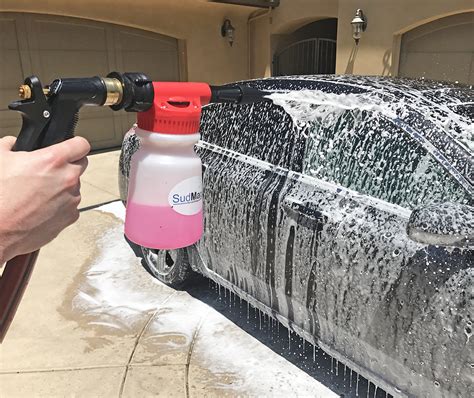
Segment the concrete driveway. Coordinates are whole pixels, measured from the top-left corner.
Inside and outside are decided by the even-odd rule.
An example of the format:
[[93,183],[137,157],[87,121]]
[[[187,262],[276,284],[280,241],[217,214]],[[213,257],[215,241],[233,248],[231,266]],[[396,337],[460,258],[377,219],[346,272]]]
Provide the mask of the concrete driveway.
[[[244,303],[222,291],[220,295],[217,288],[204,278],[188,291],[176,291],[160,283],[147,274],[123,236],[123,206],[119,201],[82,212],[80,220],[42,250],[28,289],[7,337],[0,347],[0,397],[153,397],[275,396],[327,397],[338,396],[319,382],[300,366],[295,366],[291,356],[309,355],[299,339],[294,336],[286,355],[280,355],[288,343],[285,331],[282,338],[277,325],[270,320],[262,319]],[[117,151],[91,156],[91,167],[83,180],[84,206],[117,199],[116,174]]]

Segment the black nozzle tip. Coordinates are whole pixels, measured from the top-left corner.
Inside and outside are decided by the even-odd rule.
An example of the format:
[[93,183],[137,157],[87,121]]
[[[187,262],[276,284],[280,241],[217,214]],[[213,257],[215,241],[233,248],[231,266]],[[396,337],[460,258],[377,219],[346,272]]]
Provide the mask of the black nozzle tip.
[[236,85],[220,86],[211,86],[211,103],[222,103],[245,104],[250,104],[265,101],[270,101],[266,96],[270,93],[255,88],[240,84],[234,84]]
[[248,104],[267,101],[271,101],[267,97],[270,93],[266,91],[243,85],[239,85],[240,90],[241,88],[242,96],[240,104]]

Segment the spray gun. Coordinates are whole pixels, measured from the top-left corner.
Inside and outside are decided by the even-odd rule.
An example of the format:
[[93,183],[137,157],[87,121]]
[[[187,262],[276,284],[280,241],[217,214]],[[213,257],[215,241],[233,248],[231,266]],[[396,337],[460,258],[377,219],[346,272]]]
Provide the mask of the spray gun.
[[112,72],[107,77],[75,78],[56,79],[49,86],[43,87],[39,79],[35,76],[28,77],[19,89],[20,101],[15,101],[9,105],[9,109],[18,111],[22,114],[23,122],[14,150],[21,151],[29,151],[45,147],[62,141],[73,136],[78,119],[78,112],[84,106],[110,106],[112,110],[117,111],[123,109],[128,112],[143,112],[148,110],[152,107],[155,95],[161,96],[163,100],[169,99],[173,106],[173,97],[187,100],[191,97],[200,96],[202,101],[201,106],[210,103],[227,103],[244,104],[263,100],[262,93],[258,90],[242,85],[228,86],[210,86],[204,83],[153,83],[144,73],[124,73]]
[[[73,137],[80,109],[84,106],[108,106],[115,111],[138,112],[138,125],[136,133],[141,139],[141,149],[132,159],[125,229],[125,233],[129,239],[143,246],[160,249],[171,249],[187,246],[199,240],[202,234],[202,210],[201,164],[192,147],[197,140],[202,106],[211,103],[247,104],[265,100],[265,93],[245,85],[211,86],[205,83],[165,82],[153,82],[144,73],[124,73],[112,72],[107,77],[75,78],[57,79],[44,88],[36,76],[27,77],[19,89],[20,100],[10,104],[9,109],[21,112],[23,123],[13,151],[31,151],[52,145]],[[25,290],[38,255],[36,252],[18,256],[7,262],[0,278],[0,342],[3,340]],[[157,180],[162,184],[157,187]]]

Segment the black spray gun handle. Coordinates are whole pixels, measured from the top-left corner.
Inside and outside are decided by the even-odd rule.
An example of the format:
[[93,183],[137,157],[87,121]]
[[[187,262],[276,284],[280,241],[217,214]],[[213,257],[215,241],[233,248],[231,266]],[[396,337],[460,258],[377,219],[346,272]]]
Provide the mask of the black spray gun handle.
[[20,88],[20,94],[24,100],[12,102],[8,108],[21,112],[23,123],[14,150],[29,151],[49,146],[73,137],[78,118],[78,112],[84,106],[110,106],[115,110],[123,109],[134,112],[147,110],[153,104],[153,86],[147,76],[141,73],[129,73],[121,74],[114,72],[105,77],[75,78],[56,79],[47,88],[43,88],[39,79],[35,76],[28,77]]

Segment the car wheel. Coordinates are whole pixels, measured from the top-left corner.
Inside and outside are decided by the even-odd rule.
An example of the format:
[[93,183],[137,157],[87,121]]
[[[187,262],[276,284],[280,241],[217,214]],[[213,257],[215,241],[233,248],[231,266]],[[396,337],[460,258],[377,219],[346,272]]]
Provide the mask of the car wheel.
[[144,267],[151,275],[167,285],[174,288],[183,288],[189,281],[193,277],[194,273],[190,266],[186,249],[168,250],[160,250],[141,247],[143,258],[142,263]]

